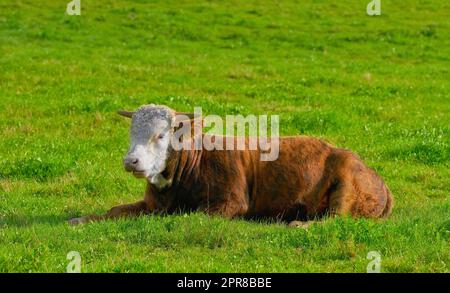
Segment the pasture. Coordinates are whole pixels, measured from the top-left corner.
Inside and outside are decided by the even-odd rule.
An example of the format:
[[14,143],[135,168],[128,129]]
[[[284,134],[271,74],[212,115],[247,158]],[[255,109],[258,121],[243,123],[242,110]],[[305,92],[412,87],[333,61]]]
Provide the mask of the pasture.
[[[366,272],[370,250],[381,253],[381,272],[449,272],[450,202],[450,43],[449,2],[434,0],[382,1],[382,16],[366,16],[367,1],[216,1],[91,1],[81,0],[81,16],[65,15],[67,1],[0,0],[0,272],[66,272],[68,251],[78,251],[82,257],[82,272]],[[305,229],[288,228],[283,223],[228,220],[197,213],[166,216],[149,216],[70,227],[66,222],[70,218],[93,213],[102,213],[115,205],[133,202],[142,198],[145,182],[134,178],[123,170],[122,159],[127,149],[129,121],[116,114],[117,109],[132,109],[147,103],[164,104],[181,111],[192,111],[194,106],[201,106],[205,114],[280,114],[280,134],[285,135],[307,135],[319,137],[337,146],[351,149],[382,176],[392,192],[395,201],[391,218],[378,220],[344,218],[326,219]]]

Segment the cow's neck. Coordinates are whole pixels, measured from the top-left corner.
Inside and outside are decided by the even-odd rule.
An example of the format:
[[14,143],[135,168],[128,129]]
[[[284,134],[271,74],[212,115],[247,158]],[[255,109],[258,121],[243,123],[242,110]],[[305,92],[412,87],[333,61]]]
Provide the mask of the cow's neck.
[[199,167],[202,154],[202,150],[197,150],[193,149],[191,150],[183,150],[177,151],[176,157],[178,158],[177,166],[173,170],[173,182],[177,184],[184,184],[188,180],[191,182],[195,182],[197,177],[199,176]]
[[172,149],[169,151],[169,155],[165,170],[151,179],[150,183],[159,190],[163,190],[171,188],[183,183],[184,181],[188,180],[192,182],[198,175],[198,166],[199,166],[202,153],[202,150],[179,150],[177,151]]

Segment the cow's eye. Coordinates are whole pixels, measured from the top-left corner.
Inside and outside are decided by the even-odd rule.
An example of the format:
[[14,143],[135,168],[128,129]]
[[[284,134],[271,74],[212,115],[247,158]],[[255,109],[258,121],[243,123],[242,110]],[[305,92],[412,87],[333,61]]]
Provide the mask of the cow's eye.
[[157,139],[161,139],[164,138],[165,134],[162,133],[158,135],[157,138]]

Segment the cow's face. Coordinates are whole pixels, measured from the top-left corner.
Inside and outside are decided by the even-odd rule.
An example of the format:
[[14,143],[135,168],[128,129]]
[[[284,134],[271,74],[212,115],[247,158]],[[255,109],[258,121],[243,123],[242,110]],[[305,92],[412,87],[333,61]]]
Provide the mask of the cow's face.
[[132,118],[132,122],[130,130],[130,144],[129,149],[123,161],[124,166],[126,171],[132,172],[135,177],[151,179],[165,170],[170,150],[170,144],[173,133],[172,125],[175,118],[175,112],[169,108],[164,106],[146,105],[133,112],[120,111],[119,114]]

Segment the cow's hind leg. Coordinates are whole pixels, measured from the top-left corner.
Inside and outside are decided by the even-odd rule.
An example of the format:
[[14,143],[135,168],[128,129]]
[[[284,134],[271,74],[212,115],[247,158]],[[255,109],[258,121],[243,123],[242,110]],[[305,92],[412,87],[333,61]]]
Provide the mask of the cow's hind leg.
[[329,200],[328,205],[328,212],[327,210],[329,216],[344,215],[351,214],[352,207],[355,201],[356,196],[355,191],[350,181],[351,180],[342,179],[338,180],[332,191],[328,196]]
[[74,225],[103,220],[124,217],[137,216],[141,214],[149,213],[147,205],[145,201],[140,201],[135,203],[131,204],[122,205],[111,208],[108,212],[102,215],[92,215],[75,218],[69,220],[69,225]]
[[389,204],[388,199],[390,196],[389,192],[382,181],[380,181],[379,177],[373,177],[373,173],[364,170],[355,174],[350,174],[338,180],[338,183],[335,189],[329,196],[329,215],[333,216],[338,215],[350,215],[354,217],[361,217],[376,218],[384,216],[385,207]]

